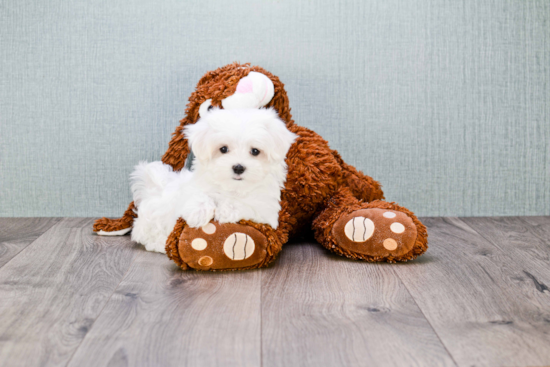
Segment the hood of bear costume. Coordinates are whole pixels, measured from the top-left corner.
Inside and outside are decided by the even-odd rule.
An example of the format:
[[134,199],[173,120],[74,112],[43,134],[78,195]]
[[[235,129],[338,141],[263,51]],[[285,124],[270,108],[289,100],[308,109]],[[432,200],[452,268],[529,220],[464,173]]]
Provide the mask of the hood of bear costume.
[[260,67],[256,66],[252,66],[248,63],[244,64],[234,63],[225,66],[213,71],[207,72],[199,81],[195,90],[190,97],[186,112],[185,123],[195,123],[199,117],[199,109],[202,103],[211,99],[211,106],[224,108],[229,100],[231,100],[238,91],[239,82],[253,72],[259,73],[265,75],[273,84],[273,96],[267,104],[261,104],[265,107],[273,107],[278,113],[280,117],[287,125],[293,125],[287,94],[284,88],[284,84],[274,75]]
[[273,96],[267,104],[260,105],[267,108],[273,107],[289,129],[294,123],[290,111],[288,98],[283,84],[278,77],[258,66],[252,66],[248,63],[242,64],[236,62],[211,71],[207,72],[199,81],[194,92],[191,94],[186,110],[186,114],[173,134],[168,149],[162,158],[163,162],[172,166],[177,171],[182,169],[185,163],[185,159],[189,153],[189,148],[186,140],[183,135],[183,130],[184,126],[195,123],[200,117],[199,112],[201,105],[209,99],[211,106],[224,108],[224,99],[226,105],[231,104],[231,97],[238,93],[239,82],[246,77],[252,72],[260,73],[266,76],[273,83],[272,90]]

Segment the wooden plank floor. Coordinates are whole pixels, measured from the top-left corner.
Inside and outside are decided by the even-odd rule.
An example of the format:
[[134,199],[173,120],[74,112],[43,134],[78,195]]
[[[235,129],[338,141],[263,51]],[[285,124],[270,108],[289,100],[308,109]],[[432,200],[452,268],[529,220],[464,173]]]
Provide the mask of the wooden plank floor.
[[270,268],[243,272],[213,273],[183,272],[163,255],[148,252],[125,237],[100,237],[91,233],[92,220],[83,218],[0,218],[0,366],[411,366],[550,366],[550,217],[494,217],[490,218],[423,218],[429,230],[430,248],[427,254],[412,262],[397,264],[372,264],[353,261],[330,254],[312,240],[300,240],[286,245],[278,260]]

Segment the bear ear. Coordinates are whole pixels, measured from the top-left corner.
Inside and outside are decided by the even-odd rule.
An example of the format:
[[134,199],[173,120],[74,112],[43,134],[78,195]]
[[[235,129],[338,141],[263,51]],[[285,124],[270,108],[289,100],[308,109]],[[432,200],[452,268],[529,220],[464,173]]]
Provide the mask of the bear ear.
[[264,74],[256,72],[250,72],[248,75],[240,80],[237,86],[236,92],[232,95],[222,100],[222,106],[227,109],[260,108],[266,106],[272,99],[274,95],[274,86],[272,81]]

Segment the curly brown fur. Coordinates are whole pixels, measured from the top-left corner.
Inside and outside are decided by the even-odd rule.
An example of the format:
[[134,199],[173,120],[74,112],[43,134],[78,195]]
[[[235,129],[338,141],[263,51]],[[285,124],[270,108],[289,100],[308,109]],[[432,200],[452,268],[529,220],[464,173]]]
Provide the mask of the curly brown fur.
[[384,195],[380,183],[376,181],[372,178],[363,174],[362,172],[357,170],[356,168],[345,163],[337,151],[331,151],[342,168],[343,179],[346,185],[351,191],[355,198],[368,202],[375,200],[384,200]]
[[181,218],[179,218],[176,223],[175,227],[167,239],[165,248],[167,256],[183,269],[187,271],[188,267],[182,260],[179,253],[178,246],[179,240],[182,233],[186,225],[185,221]]

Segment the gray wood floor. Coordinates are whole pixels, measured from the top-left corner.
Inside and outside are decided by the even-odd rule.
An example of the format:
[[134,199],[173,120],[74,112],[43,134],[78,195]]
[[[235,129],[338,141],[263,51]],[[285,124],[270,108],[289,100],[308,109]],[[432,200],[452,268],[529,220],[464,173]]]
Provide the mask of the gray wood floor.
[[182,272],[162,254],[149,253],[125,237],[100,237],[91,233],[92,219],[74,218],[0,218],[0,366],[407,366],[533,366],[550,365],[550,217],[498,218],[424,218],[430,237],[430,248],[426,255],[412,262],[397,264],[372,264],[353,261],[332,255],[309,239],[287,244],[276,263],[266,269],[242,272],[216,273]]

